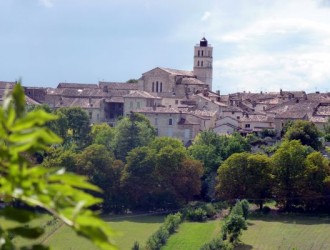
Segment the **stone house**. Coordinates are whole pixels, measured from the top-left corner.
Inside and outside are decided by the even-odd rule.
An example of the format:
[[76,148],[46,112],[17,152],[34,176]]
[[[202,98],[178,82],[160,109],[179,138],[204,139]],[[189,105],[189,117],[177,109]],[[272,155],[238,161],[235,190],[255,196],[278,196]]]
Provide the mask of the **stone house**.
[[217,120],[215,126],[213,130],[218,134],[223,135],[229,134],[233,134],[234,132],[238,132],[238,131],[240,127],[240,121],[230,116],[224,116],[226,117],[221,117],[221,118]]

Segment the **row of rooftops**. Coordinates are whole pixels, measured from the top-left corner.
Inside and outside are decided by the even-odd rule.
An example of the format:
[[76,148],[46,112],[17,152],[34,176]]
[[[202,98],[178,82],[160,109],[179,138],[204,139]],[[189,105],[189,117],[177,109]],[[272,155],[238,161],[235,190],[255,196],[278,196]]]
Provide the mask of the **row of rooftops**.
[[[311,93],[307,94],[303,91],[284,91],[280,90],[279,92],[261,93],[249,93],[243,92],[226,95],[222,95],[218,92],[207,91],[207,93],[198,93],[195,95],[203,98],[207,101],[211,101],[223,109],[224,112],[241,112],[245,114],[241,119],[245,120],[252,119],[263,119],[264,114],[274,114],[277,118],[290,119],[304,119],[308,117],[321,121],[325,119],[324,117],[330,116],[330,93]],[[138,85],[134,83],[106,82],[102,81],[97,84],[69,83],[59,83],[57,88],[49,88],[27,87],[30,90],[44,90],[47,95],[51,95],[61,96],[60,103],[54,106],[79,106],[84,108],[91,107],[99,107],[102,100],[106,102],[114,102],[123,103],[123,97],[136,98],[161,99],[151,93],[138,90]],[[190,100],[182,100],[182,103],[191,101],[191,104],[183,105],[180,111],[169,108],[145,109],[140,112],[186,112],[193,107],[194,101]],[[8,82],[0,81],[0,91],[1,97],[6,88],[10,90],[17,82]],[[205,110],[193,110],[194,114],[203,117],[213,115],[211,111]],[[254,111],[253,107],[261,103],[267,107],[264,110],[258,113]],[[183,73],[187,75],[187,71],[182,71],[163,68],[162,69],[175,74]],[[32,104],[37,104],[38,102],[27,96],[27,101]],[[235,104],[229,102],[234,100]],[[190,78],[181,78],[185,80]],[[107,91],[103,91],[106,87]]]

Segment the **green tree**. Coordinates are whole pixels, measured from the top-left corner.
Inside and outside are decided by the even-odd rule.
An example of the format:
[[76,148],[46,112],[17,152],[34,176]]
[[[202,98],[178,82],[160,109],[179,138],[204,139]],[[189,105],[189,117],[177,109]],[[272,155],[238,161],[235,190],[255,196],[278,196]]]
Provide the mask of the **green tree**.
[[235,214],[233,214],[228,217],[225,223],[226,233],[227,233],[229,237],[229,241],[234,244],[237,244],[239,240],[240,235],[242,234],[242,230],[246,230],[247,228],[247,224],[243,216]]
[[193,143],[189,148],[188,152],[193,158],[202,162],[204,166],[204,175],[202,179],[203,182],[202,195],[205,199],[210,199],[214,197],[215,189],[215,182],[216,172],[218,168],[222,161],[228,158],[231,154],[250,150],[249,143],[248,145],[247,140],[238,134],[235,134],[231,136],[220,136],[213,131],[203,131],[197,135]]
[[128,203],[130,208],[137,209],[141,209],[145,210],[154,208],[154,198],[159,186],[157,179],[154,173],[156,164],[155,151],[147,147],[139,147],[130,151],[126,159],[127,162],[124,169],[121,181],[121,185],[127,196],[129,201]]
[[72,107],[68,108],[61,108],[57,111],[60,113],[63,113],[67,119],[68,129],[69,127],[70,135],[71,139],[81,148],[85,147],[86,146],[90,143],[90,139],[89,136],[91,129],[89,117],[86,111],[79,107]]
[[320,135],[320,133],[314,123],[307,121],[303,120],[300,120],[296,121],[289,127],[284,136],[285,139],[292,140],[300,140],[300,141],[303,145],[307,145],[310,146],[316,150],[319,150],[322,145],[319,139]]
[[219,167],[218,172],[216,191],[219,198],[233,200],[231,199],[244,198],[254,199],[259,205],[261,210],[265,198],[270,197],[271,179],[272,181],[270,160],[266,155],[245,153],[236,153],[231,156]]
[[117,163],[115,169],[115,161],[113,153],[107,150],[107,149],[104,145],[96,144],[92,144],[84,149],[81,153],[77,155],[76,165],[77,165],[75,172],[88,177],[91,182],[101,188],[104,192],[99,196],[103,198],[104,202],[103,201],[102,207],[103,211],[108,212],[113,210],[120,211],[122,206],[120,204],[120,181],[123,164]]
[[291,210],[294,205],[301,203],[301,197],[303,197],[306,183],[305,182],[305,159],[308,153],[308,148],[299,142],[301,141],[293,140],[291,141],[284,141],[276,152],[272,157],[272,172],[274,176],[274,181],[273,192],[279,204],[283,205],[286,210]]
[[170,138],[157,138],[147,147],[139,147],[132,150],[128,153],[125,167],[122,178],[122,185],[127,195],[131,208],[138,209],[171,208],[176,207],[190,200],[195,196],[200,194],[201,183],[200,178],[203,172],[202,164],[198,161],[189,158],[187,151],[181,142],[176,139]]
[[[60,143],[61,139],[52,132],[45,124],[55,119],[56,117],[42,110],[35,110],[29,113],[25,113],[24,91],[19,83],[14,88],[11,95],[5,96],[0,112],[0,200],[9,204],[14,201],[20,201],[31,207],[36,207],[44,209],[72,228],[80,235],[89,239],[102,249],[116,249],[112,243],[111,237],[114,233],[109,227],[88,208],[102,201],[83,191],[83,190],[100,191],[99,188],[87,182],[86,178],[65,172],[64,169],[47,169],[40,166],[34,166],[29,160],[29,155],[39,150],[46,150],[51,144]],[[9,237],[11,233],[28,238],[36,238],[45,232],[41,227],[24,227],[22,223],[28,223],[39,215],[30,210],[21,209],[8,206],[0,211],[0,216],[8,220],[17,221],[16,225],[10,228],[0,228],[0,244],[2,249],[16,249]],[[30,248],[26,247],[20,249],[49,249],[42,245],[35,245]]]
[[116,126],[114,135],[113,144],[114,151],[117,159],[124,161],[128,153],[133,149],[137,147],[144,146],[148,145],[155,137],[156,134],[155,129],[150,123],[150,121],[144,116],[140,114],[135,113],[131,113],[129,116],[125,117],[118,122]]
[[74,145],[72,145],[69,148],[61,145],[57,145],[59,146],[51,147],[47,152],[43,162],[42,165],[47,168],[60,167],[65,168],[65,170],[71,172],[75,172],[76,170],[76,162],[77,154]]
[[304,163],[305,167],[304,176],[305,174],[304,196],[303,202],[304,200],[306,210],[313,210],[320,209],[323,205],[326,198],[323,197],[324,192],[326,189],[326,181],[330,174],[330,170],[329,161],[325,158],[324,158],[320,152],[311,152],[306,158]]
[[111,150],[112,141],[114,136],[114,128],[110,127],[107,123],[103,123],[101,124],[94,124],[92,127],[91,131],[91,135],[92,143],[95,144],[100,144],[106,146],[107,150]]
[[57,117],[57,119],[53,121],[50,122],[50,128],[57,134],[62,137],[65,145],[68,142],[70,142],[69,137],[69,128],[68,119],[66,115],[63,111],[65,110],[61,109],[57,109],[59,110],[55,110],[54,113]]

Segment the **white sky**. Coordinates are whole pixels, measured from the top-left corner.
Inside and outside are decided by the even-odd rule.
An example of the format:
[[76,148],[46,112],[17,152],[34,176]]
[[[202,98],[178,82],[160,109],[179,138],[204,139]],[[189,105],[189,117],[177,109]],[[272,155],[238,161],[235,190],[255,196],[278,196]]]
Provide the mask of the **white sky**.
[[214,48],[213,89],[226,93],[240,91],[263,92],[284,90],[329,91],[330,77],[330,0],[206,0],[202,1],[188,0],[44,0],[0,0],[0,33],[0,81],[12,81],[22,77],[24,85],[49,86],[54,87],[60,82],[96,83],[100,80],[113,81],[125,81],[131,78],[139,78],[141,74],[155,67],[164,67],[188,70],[193,70],[193,47],[204,35]]

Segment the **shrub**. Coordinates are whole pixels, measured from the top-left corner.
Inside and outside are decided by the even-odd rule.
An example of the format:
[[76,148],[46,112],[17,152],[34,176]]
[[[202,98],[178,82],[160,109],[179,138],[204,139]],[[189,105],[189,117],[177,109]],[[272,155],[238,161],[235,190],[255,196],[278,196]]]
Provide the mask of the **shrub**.
[[220,210],[227,209],[229,206],[228,202],[224,201],[223,202],[219,201],[220,202],[216,202],[212,203],[213,207],[217,210]]
[[206,220],[207,218],[207,213],[204,209],[200,208],[196,208],[198,209],[188,209],[188,211],[186,213],[186,219],[190,221],[196,221],[201,222]]
[[206,214],[207,217],[210,218],[214,217],[217,213],[217,211],[213,205],[209,203],[205,205],[202,208],[205,210]]
[[161,249],[162,246],[166,244],[167,240],[171,234],[173,234],[179,225],[182,221],[182,213],[178,213],[173,215],[168,215],[165,220],[165,221],[161,227],[152,235],[150,237],[147,241],[145,248],[147,250],[157,250]]
[[244,215],[242,206],[240,201],[238,201],[231,210],[230,215],[235,215],[233,214],[242,216]]
[[230,244],[225,243],[221,238],[216,238],[205,244],[199,249],[202,250],[229,250],[233,249],[232,245]]
[[245,199],[241,201],[240,204],[242,208],[243,212],[243,216],[245,220],[248,218],[249,212],[249,202]]
[[181,213],[177,213],[173,215],[172,214],[167,216],[166,218],[163,226],[166,228],[169,233],[169,234],[173,234],[178,227],[179,225],[182,221],[182,215]]
[[247,225],[245,220],[243,216],[236,214],[231,214],[228,218],[225,223],[226,231],[229,237],[229,241],[232,243],[236,244],[238,241],[242,231],[247,229]]

